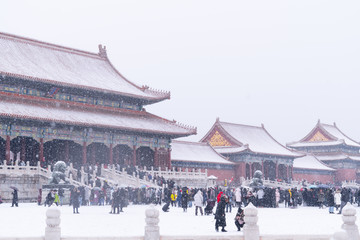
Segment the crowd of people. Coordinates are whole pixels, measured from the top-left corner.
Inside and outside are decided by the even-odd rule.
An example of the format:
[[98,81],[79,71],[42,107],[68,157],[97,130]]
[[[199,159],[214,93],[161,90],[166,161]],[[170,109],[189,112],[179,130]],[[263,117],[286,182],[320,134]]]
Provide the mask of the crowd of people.
[[[78,215],[80,206],[93,205],[110,205],[110,214],[120,214],[129,204],[138,205],[152,204],[161,205],[164,212],[169,212],[170,207],[174,207],[182,208],[183,212],[187,212],[188,208],[194,207],[194,213],[196,216],[201,215],[214,215],[215,220],[215,230],[225,232],[226,220],[226,213],[231,213],[234,208],[237,209],[234,220],[236,226],[239,232],[245,223],[244,218],[244,208],[250,203],[259,208],[277,208],[282,203],[284,207],[295,208],[301,205],[305,206],[323,208],[328,206],[330,214],[334,214],[336,210],[340,215],[344,206],[349,202],[353,204],[356,203],[360,206],[360,190],[345,188],[305,188],[298,189],[296,188],[286,189],[263,187],[252,188],[242,187],[228,187],[192,188],[176,186],[173,181],[167,181],[166,188],[156,187],[158,188],[146,187],[139,188],[125,187],[118,187],[110,186],[105,180],[103,183],[97,178],[92,188],[86,187],[75,187],[71,189],[70,196],[70,203],[73,207],[73,213]],[[50,189],[43,202],[44,206],[50,206],[54,204],[62,207],[64,198],[64,188]],[[18,194],[17,189],[14,189],[13,194],[12,206],[18,206]],[[42,190],[40,188],[39,193],[38,204],[41,205]]]

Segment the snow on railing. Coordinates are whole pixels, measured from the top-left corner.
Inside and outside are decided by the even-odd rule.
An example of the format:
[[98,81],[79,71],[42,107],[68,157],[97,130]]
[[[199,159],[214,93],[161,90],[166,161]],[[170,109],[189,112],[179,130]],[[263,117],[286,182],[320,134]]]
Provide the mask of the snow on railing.
[[[271,187],[278,188],[278,187],[286,189],[289,188],[295,188],[299,189],[303,187],[303,185],[301,181],[292,181],[289,183],[281,181],[272,180],[268,179],[263,179],[263,185],[267,187]],[[252,179],[246,179],[242,181],[242,186],[250,186],[251,180]]]
[[18,161],[15,162],[15,165],[7,165],[5,160],[4,164],[0,166],[0,174],[19,175],[27,175],[32,176],[37,175],[41,175],[48,178],[51,177],[50,165],[47,169],[41,167],[40,162],[35,166],[30,166],[29,160],[27,163],[26,161],[26,165],[19,165]]
[[138,173],[136,177],[134,172],[133,175],[129,175],[123,168],[122,171],[117,171],[114,165],[108,165],[108,168],[104,168],[104,164],[101,167],[101,177],[97,177],[102,181],[106,181],[105,180],[112,184],[120,186],[139,187],[143,186],[154,187],[158,187],[158,185],[157,185],[151,181],[147,181],[146,179],[140,179],[139,175]]
[[207,172],[206,168],[205,171],[201,173],[201,169],[197,170],[193,169],[190,172],[188,168],[187,168],[183,171],[181,167],[177,172],[175,167],[174,166],[171,170],[166,167],[163,171],[159,166],[159,170],[155,170],[152,166],[149,171],[145,168],[139,170],[143,171],[148,173],[152,175],[153,177],[156,176],[162,177],[167,180],[170,179],[174,180],[183,179],[192,180],[190,179],[199,180],[207,180]]
[[354,180],[352,181],[343,181],[342,184],[342,188],[346,187],[347,188],[354,188],[358,189],[360,188],[360,184],[356,183],[356,181]]

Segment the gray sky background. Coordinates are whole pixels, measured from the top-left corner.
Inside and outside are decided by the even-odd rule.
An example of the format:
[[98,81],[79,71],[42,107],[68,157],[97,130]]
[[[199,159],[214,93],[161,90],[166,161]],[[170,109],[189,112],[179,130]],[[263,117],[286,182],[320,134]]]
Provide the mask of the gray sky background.
[[146,107],[147,111],[166,118],[197,127],[198,135],[186,139],[196,141],[202,138],[219,116],[222,121],[260,126],[263,122],[267,130],[281,143],[299,140],[309,132],[319,119],[326,124],[336,122],[338,127],[355,140],[360,141],[359,87],[360,83],[360,0],[339,1],[325,0],[280,1],[276,0],[252,1],[214,1],[210,0],[196,1],[153,1],[149,0],[139,1],[92,1],[88,0],[36,1],[1,0],[0,31],[92,52],[98,52],[98,44],[106,45],[109,59],[118,70],[131,81],[139,85],[148,85],[153,88],[171,91],[171,100]]

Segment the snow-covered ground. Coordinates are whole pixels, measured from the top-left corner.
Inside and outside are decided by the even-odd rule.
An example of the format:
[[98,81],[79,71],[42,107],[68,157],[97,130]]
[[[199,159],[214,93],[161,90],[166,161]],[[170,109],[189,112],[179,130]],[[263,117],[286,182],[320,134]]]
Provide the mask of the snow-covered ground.
[[[80,214],[72,214],[72,207],[66,206],[58,207],[61,211],[61,228],[62,236],[84,237],[105,236],[103,237],[122,236],[143,236],[145,223],[145,210],[150,206],[129,205],[121,214],[109,214],[110,206],[88,206],[79,208]],[[300,207],[296,209],[282,208],[275,209],[259,208],[258,211],[260,234],[320,234],[328,235],[340,230],[342,222],[341,215],[335,214],[329,214],[327,209],[321,209],[313,207]],[[233,235],[242,234],[242,232],[237,232],[234,224],[235,208],[232,213],[227,213],[227,233],[215,232],[214,225],[215,224],[213,216],[195,216],[194,211],[194,207],[188,209],[188,212],[184,213],[181,208],[170,208],[170,212],[164,213],[159,206],[155,206],[160,212],[160,235],[186,236],[205,235],[216,235],[220,234]],[[20,203],[18,207],[10,207],[10,204],[0,204],[0,237],[37,237],[44,236],[46,212],[48,208],[43,206],[38,206],[34,203]],[[360,208],[356,207],[358,216],[360,212]]]

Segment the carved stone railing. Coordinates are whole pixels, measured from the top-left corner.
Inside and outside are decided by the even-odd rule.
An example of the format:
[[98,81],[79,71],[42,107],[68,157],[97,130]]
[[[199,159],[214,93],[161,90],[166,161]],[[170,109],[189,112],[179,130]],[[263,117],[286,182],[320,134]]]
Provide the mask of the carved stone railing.
[[[263,179],[263,185],[267,187],[277,188],[279,187],[285,189],[291,188],[295,188],[299,189],[303,187],[304,187],[301,181],[291,181],[291,183],[281,182],[273,180],[265,179]],[[250,185],[251,181],[251,179],[244,179],[246,180],[242,181],[242,186],[246,186],[247,187]]]
[[28,163],[27,161],[25,166],[18,165],[17,161],[15,165],[7,165],[5,160],[4,165],[0,165],[0,174],[18,175],[19,176],[24,175],[28,175],[32,176],[37,175],[41,175],[48,178],[52,176],[51,175],[50,167],[49,165],[48,169],[44,168],[41,167],[40,162],[35,166],[30,166],[30,165],[29,161]]
[[170,179],[194,179],[207,180],[207,172],[206,168],[204,172],[201,171],[201,169],[197,170],[193,169],[189,171],[188,167],[184,169],[180,168],[179,168],[177,172],[174,166],[171,170],[166,167],[163,171],[160,167],[159,170],[155,170],[152,166],[150,170],[148,170],[145,168],[140,170],[148,173],[152,175],[153,176],[157,175],[155,176],[165,177],[163,178],[167,180]]
[[359,189],[360,188],[360,184],[356,183],[356,181],[355,180],[351,181],[343,181],[342,184],[343,189],[344,187],[349,188],[355,188]]
[[126,186],[133,187],[137,188],[146,185],[144,186],[153,187],[159,187],[159,186],[151,181],[148,181],[144,179],[139,179],[139,173],[136,177],[134,172],[134,176],[129,175],[123,168],[122,171],[117,171],[114,165],[109,165],[106,169],[102,164],[101,169],[101,176],[98,176],[99,179],[103,181],[107,180],[109,184],[110,183],[120,186]]

